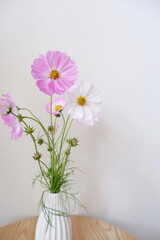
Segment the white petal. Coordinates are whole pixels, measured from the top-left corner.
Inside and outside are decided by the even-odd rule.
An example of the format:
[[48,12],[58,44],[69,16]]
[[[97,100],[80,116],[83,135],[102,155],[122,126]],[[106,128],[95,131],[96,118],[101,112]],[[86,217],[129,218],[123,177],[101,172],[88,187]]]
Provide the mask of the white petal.
[[72,108],[72,110],[70,112],[71,117],[76,120],[78,119],[82,119],[84,115],[84,112],[82,107],[78,105],[76,107]]
[[85,106],[83,107],[84,111],[84,116],[85,120],[88,120],[93,118],[93,114],[89,107]]
[[95,104],[87,103],[87,105],[90,109],[94,115],[99,113],[100,111],[100,109],[99,104]]
[[80,94],[85,97],[86,97],[87,94],[91,87],[91,83],[88,81],[81,80],[79,87],[80,87]]
[[94,103],[101,104],[101,95],[99,94],[94,94],[96,95],[91,95],[87,96],[86,100],[87,98],[87,102],[88,102],[92,103],[90,102]]
[[100,104],[101,102],[101,95],[94,85],[93,84],[88,92],[86,97],[88,101],[98,103]]

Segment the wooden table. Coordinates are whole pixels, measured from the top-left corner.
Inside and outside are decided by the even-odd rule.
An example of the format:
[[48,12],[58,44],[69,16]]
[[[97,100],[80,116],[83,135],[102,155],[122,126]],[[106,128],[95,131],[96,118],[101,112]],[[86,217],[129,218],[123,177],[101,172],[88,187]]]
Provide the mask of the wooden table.
[[[112,225],[105,222],[104,222],[91,218],[79,216],[71,216],[72,224],[72,240],[136,240],[136,239],[127,233]],[[0,228],[0,240],[34,240],[35,229],[37,220],[37,217],[33,218],[32,218],[13,223],[6,226]]]

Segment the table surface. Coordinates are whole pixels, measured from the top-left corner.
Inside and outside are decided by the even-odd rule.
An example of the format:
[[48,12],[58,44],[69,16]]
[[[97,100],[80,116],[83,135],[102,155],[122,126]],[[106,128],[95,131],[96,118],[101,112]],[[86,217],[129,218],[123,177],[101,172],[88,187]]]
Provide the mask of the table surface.
[[[108,223],[91,218],[87,217],[79,216],[71,216],[72,226],[72,240],[136,240],[136,239],[127,233],[120,229]],[[33,218],[31,218],[10,224],[6,226],[0,228],[0,240],[34,240],[35,229],[37,221],[37,217]]]

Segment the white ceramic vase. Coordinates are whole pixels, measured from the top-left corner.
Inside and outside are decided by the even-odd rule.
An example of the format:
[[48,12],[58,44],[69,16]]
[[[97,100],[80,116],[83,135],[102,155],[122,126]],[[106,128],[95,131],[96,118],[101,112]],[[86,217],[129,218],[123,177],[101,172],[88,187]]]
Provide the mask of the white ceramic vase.
[[[43,211],[42,211],[38,219],[35,235],[35,240],[72,240],[72,230],[71,221],[70,217],[58,216],[52,214],[50,217],[52,224],[52,226],[48,225],[48,228],[46,232],[47,225],[47,221],[44,215]],[[63,195],[61,192],[56,194],[49,193],[47,197],[46,206],[50,208],[55,209],[60,211],[65,212],[67,211],[63,200]]]

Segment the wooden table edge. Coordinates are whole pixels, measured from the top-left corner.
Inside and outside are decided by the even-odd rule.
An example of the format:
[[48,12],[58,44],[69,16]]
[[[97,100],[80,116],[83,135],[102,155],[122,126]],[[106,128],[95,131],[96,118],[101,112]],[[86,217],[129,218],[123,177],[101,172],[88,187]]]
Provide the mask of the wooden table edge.
[[[122,229],[119,228],[114,225],[96,218],[92,217],[85,216],[81,215],[71,215],[72,226],[73,224],[74,226],[74,222],[77,221],[84,221],[82,220],[91,221],[97,223],[100,225],[106,225],[111,227],[114,228],[114,229],[119,231],[124,234],[125,238],[123,239],[128,240],[138,240],[136,239],[128,233]],[[36,216],[29,218],[25,218],[21,220],[19,220],[15,222],[8,224],[4,226],[0,227],[0,237],[2,232],[3,233],[6,229],[7,230],[11,228],[15,225],[15,226],[19,224],[22,224],[28,222],[32,221],[31,222],[36,226],[37,221],[38,217]]]

